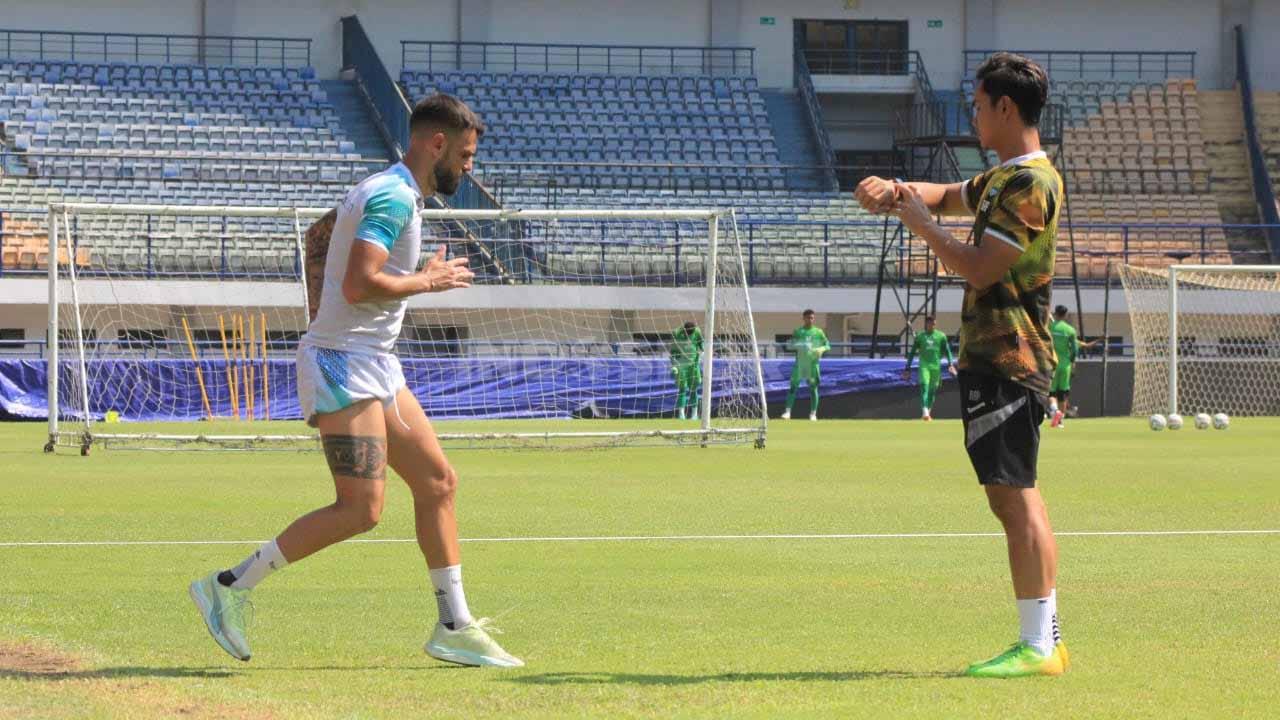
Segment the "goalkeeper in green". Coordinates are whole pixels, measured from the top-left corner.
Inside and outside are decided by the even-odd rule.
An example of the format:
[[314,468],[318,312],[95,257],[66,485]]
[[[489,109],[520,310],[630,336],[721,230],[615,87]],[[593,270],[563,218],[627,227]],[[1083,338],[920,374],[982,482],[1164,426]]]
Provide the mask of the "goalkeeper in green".
[[1055,351],[1058,361],[1053,378],[1050,391],[1050,407],[1051,427],[1065,428],[1065,414],[1070,407],[1069,398],[1075,361],[1081,349],[1089,349],[1098,344],[1100,340],[1087,343],[1080,343],[1076,329],[1067,321],[1069,310],[1063,305],[1057,305],[1054,310],[1054,321],[1050,326]]
[[794,330],[788,347],[795,352],[796,359],[790,379],[790,386],[782,419],[790,419],[801,380],[807,380],[811,397],[810,420],[816,421],[819,402],[820,358],[831,346],[823,330],[814,326],[815,312],[811,309],[805,309],[802,314],[803,325]]
[[957,373],[946,335],[936,329],[935,317],[929,315],[925,320],[924,332],[917,334],[913,345],[908,353],[902,376],[904,380],[909,380],[912,361],[915,356],[919,355],[919,377],[922,411],[922,419],[927,422],[932,421],[931,412],[941,380],[941,358],[945,355],[950,374],[955,377]]
[[700,398],[701,376],[700,360],[703,349],[703,336],[694,322],[688,320],[682,327],[675,330],[670,346],[671,372],[677,386],[677,418],[698,420],[698,411]]

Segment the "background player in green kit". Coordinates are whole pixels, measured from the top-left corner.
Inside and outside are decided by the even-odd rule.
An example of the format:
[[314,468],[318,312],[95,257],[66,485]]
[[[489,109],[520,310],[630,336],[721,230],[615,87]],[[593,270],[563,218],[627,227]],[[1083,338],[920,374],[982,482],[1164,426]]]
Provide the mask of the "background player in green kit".
[[941,357],[945,354],[950,374],[955,377],[957,373],[946,335],[936,329],[934,316],[927,316],[925,320],[925,328],[923,332],[916,335],[915,341],[906,358],[906,365],[902,374],[904,380],[909,380],[912,360],[915,355],[919,354],[919,377],[923,420],[932,421],[931,411],[941,379]]
[[1069,312],[1067,306],[1057,305],[1054,311],[1054,321],[1050,327],[1058,362],[1052,382],[1050,393],[1050,405],[1051,427],[1064,428],[1065,414],[1070,407],[1069,400],[1074,363],[1078,355],[1079,350],[1092,348],[1098,341],[1083,344],[1079,341],[1076,329],[1067,320]]
[[793,331],[789,346],[796,354],[796,360],[790,379],[790,386],[782,419],[790,419],[796,396],[801,380],[807,380],[811,398],[810,421],[816,421],[819,402],[820,358],[830,348],[830,344],[823,330],[814,325],[815,312],[811,309],[805,309],[802,314],[803,325]]
[[[703,348],[703,336],[693,321],[686,321],[682,327],[675,330],[670,347],[671,371],[677,385],[677,418],[682,419],[698,419],[698,413],[701,379],[700,359]],[[687,414],[686,408],[690,409]]]

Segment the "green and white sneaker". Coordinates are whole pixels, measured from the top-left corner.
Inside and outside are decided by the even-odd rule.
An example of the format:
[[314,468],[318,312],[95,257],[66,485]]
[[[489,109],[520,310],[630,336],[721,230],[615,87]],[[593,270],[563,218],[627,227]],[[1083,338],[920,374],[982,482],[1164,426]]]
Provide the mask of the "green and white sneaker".
[[245,609],[252,607],[248,600],[250,590],[239,590],[224,586],[217,581],[219,571],[215,571],[209,575],[190,584],[189,595],[197,607],[210,634],[220,647],[233,657],[242,661],[250,661],[251,653],[245,634],[246,626]]
[[1060,642],[1056,644],[1052,652],[1047,657],[1025,643],[1020,641],[1010,646],[1006,651],[988,660],[970,665],[965,674],[970,677],[989,678],[1014,678],[1034,676],[1060,676],[1069,668],[1070,661],[1066,646]]
[[431,638],[424,647],[425,651],[429,656],[442,661],[468,666],[513,668],[524,666],[524,662],[508,653],[492,638],[490,634],[501,634],[501,630],[493,626],[491,618],[481,618],[458,630],[450,630],[440,623],[436,624]]

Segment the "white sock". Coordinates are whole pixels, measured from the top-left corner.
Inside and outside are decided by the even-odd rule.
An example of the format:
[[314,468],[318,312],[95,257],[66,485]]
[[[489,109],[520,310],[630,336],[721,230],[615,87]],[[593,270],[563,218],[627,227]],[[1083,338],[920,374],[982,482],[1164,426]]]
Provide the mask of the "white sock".
[[1018,599],[1017,604],[1020,621],[1020,640],[1046,656],[1051,654],[1058,639],[1056,604],[1056,589],[1048,597],[1033,599]]
[[440,623],[452,630],[463,628],[473,621],[467,605],[463,588],[460,564],[449,567],[429,570],[430,578],[435,591],[439,614]]
[[228,586],[237,589],[252,589],[267,576],[273,572],[286,566],[288,562],[281,553],[274,539],[262,545],[262,546],[229,572],[235,578]]

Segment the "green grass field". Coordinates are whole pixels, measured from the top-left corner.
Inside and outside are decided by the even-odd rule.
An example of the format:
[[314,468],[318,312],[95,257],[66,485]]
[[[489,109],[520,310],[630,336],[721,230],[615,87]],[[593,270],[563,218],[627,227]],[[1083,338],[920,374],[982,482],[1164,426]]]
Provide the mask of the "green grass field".
[[[234,562],[297,515],[332,499],[320,455],[223,453],[41,452],[42,425],[0,425],[0,718],[811,717],[923,718],[1032,717],[1092,718],[1275,717],[1280,700],[1280,477],[1276,463],[1280,421],[1239,418],[1228,431],[1149,432],[1141,420],[1083,420],[1044,435],[1040,480],[1061,538],[1060,610],[1074,668],[1064,677],[999,682],[964,679],[956,671],[1016,640],[1017,626],[1002,538],[979,534],[998,531],[964,457],[958,422],[797,422],[772,424],[768,448],[638,448],[580,452],[471,450],[456,452],[465,577],[472,611],[501,618],[503,644],[529,664],[516,672],[443,667],[421,652],[435,613],[424,565],[413,542],[408,492],[393,478],[382,524],[362,541],[343,544],[276,574],[256,591],[252,663],[235,663],[212,643],[185,593],[189,580]],[[1139,531],[1246,531],[1271,533],[1135,534]],[[868,534],[875,538],[725,536]],[[568,540],[559,538],[680,537],[680,539]],[[97,545],[14,545],[55,542],[103,542]],[[180,544],[175,541],[244,541],[230,544]]]

